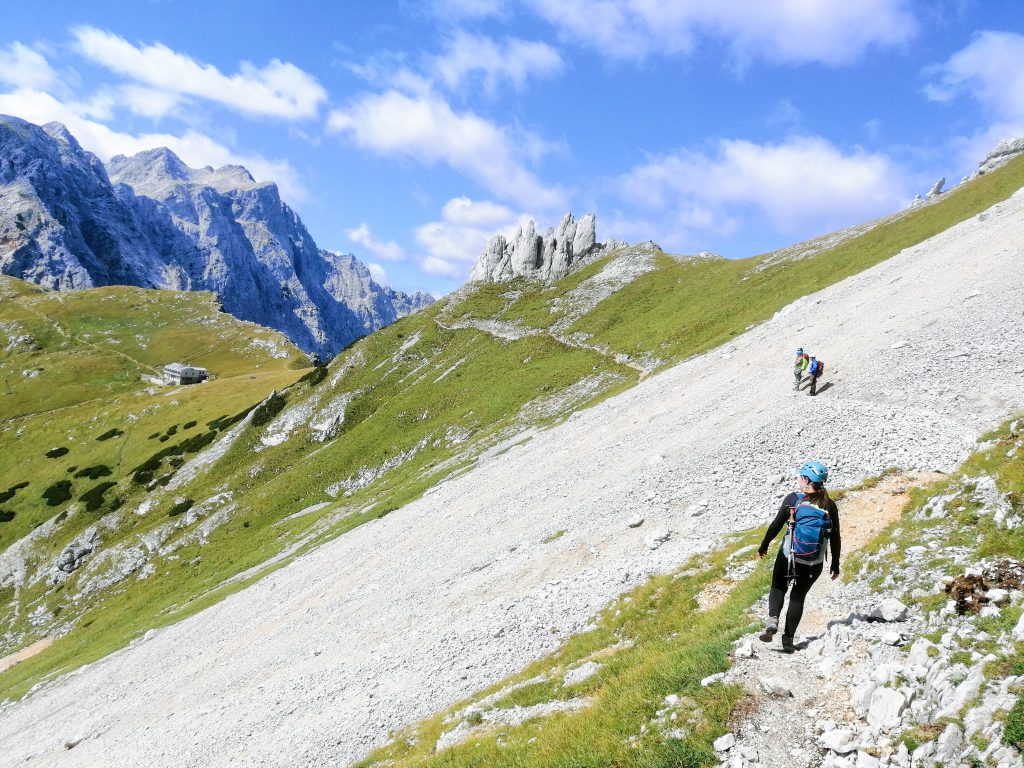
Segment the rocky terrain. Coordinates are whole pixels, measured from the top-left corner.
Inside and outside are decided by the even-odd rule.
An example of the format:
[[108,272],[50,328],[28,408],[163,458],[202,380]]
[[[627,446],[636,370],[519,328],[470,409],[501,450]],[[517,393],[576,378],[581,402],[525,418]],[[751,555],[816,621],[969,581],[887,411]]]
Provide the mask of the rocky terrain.
[[[128,649],[38,689],[0,712],[0,755],[11,765],[149,764],[154,765],[319,765],[350,762],[386,740],[387,733],[503,678],[589,624],[595,612],[621,591],[715,543],[728,533],[768,521],[801,461],[813,456],[832,467],[834,487],[850,486],[889,467],[951,472],[975,449],[978,434],[1024,407],[1024,348],[1002,341],[1024,336],[1024,282],[1019,271],[1024,240],[1024,192],[887,261],[796,302],[726,345],[651,377],[636,387],[485,459],[476,469],[435,487],[423,498],[337,539],[195,617],[148,634]],[[816,398],[792,390],[788,360],[798,344],[817,353],[830,366]],[[868,742],[859,723],[828,712],[821,730],[856,733],[839,747]],[[879,624],[850,622],[834,632],[875,632]],[[916,699],[945,707],[942,684]],[[870,749],[884,754],[883,730],[870,734]],[[907,678],[898,694],[907,700],[917,678]],[[813,731],[800,742],[817,745]],[[844,604],[832,618],[847,619]]]
[[[1006,530],[1020,527],[1022,519],[1010,513],[1007,496],[998,492],[991,476],[974,483],[965,483],[926,505],[916,518],[927,522],[917,534],[925,543],[902,549],[894,541],[860,559],[857,578],[847,583],[823,580],[815,586],[801,626],[797,654],[781,654],[778,639],[767,645],[753,634],[737,642],[734,666],[702,682],[707,685],[736,682],[747,688],[750,703],[739,723],[715,744],[724,766],[816,766],[846,768],[976,765],[1021,766],[1020,753],[1002,742],[1005,715],[1014,706],[1022,677],[1000,670],[1000,663],[1015,659],[1015,643],[1024,639],[1024,619],[1009,629],[983,629],[978,623],[991,622],[1023,602],[1024,562],[980,557],[970,545],[949,546],[951,526],[956,526],[955,512],[968,504]],[[842,513],[873,535],[893,519],[893,507],[902,507],[913,478],[895,476],[869,491],[844,497]],[[844,533],[844,548],[858,550],[865,537]],[[1010,425],[1014,451],[1021,448],[1020,422]],[[950,577],[939,557],[951,559],[958,576]],[[910,609],[900,600],[908,596],[926,601]],[[764,617],[766,601],[757,610]]]
[[275,183],[257,183],[242,166],[190,169],[168,149],[153,149],[130,158],[115,156],[107,167],[80,146],[63,125],[52,123],[41,128],[16,118],[0,116],[0,271],[59,291],[113,285],[217,292],[224,309],[237,317],[280,330],[306,351],[329,358],[358,338],[432,303],[433,297],[423,293],[408,295],[374,283],[366,266],[353,257],[320,250],[294,211],[281,200]]

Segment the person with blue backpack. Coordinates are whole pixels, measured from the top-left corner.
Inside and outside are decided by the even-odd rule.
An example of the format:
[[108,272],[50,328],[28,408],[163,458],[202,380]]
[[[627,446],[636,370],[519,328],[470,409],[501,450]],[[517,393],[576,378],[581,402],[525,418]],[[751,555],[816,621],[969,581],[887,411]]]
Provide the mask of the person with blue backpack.
[[815,397],[818,378],[823,374],[825,367],[823,362],[812,355],[809,364],[807,371],[809,375],[810,379],[809,395]]
[[789,603],[782,638],[782,652],[791,653],[795,650],[794,636],[802,616],[805,596],[823,571],[826,557],[831,554],[830,572],[832,580],[838,577],[841,548],[840,528],[838,507],[825,488],[828,477],[828,468],[818,461],[808,461],[801,466],[799,473],[799,491],[791,492],[785,497],[775,518],[769,526],[757,553],[760,559],[765,556],[772,541],[785,526],[786,532],[774,564],[766,627],[760,636],[761,641],[770,642],[778,630],[785,595],[789,591]]

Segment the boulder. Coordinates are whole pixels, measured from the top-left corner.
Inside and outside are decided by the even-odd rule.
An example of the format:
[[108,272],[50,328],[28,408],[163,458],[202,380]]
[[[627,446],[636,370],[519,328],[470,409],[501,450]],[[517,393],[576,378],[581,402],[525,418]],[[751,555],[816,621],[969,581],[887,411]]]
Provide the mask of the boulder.
[[735,735],[731,733],[727,733],[713,741],[713,747],[716,752],[724,752],[730,750],[736,743]]
[[908,608],[902,602],[895,598],[886,598],[872,609],[869,615],[873,619],[889,622],[903,621],[907,618]]
[[963,734],[957,725],[950,723],[937,740],[934,756],[934,760],[941,765],[958,765],[958,760],[963,743]]
[[860,739],[855,731],[848,729],[837,729],[828,731],[820,736],[817,743],[823,748],[831,750],[839,754],[844,755],[857,750],[860,744]]
[[777,678],[760,678],[759,682],[764,691],[769,695],[774,697],[783,698],[793,697],[793,693],[785,680]]
[[884,730],[889,730],[899,725],[902,713],[906,708],[908,703],[906,697],[897,690],[882,687],[876,690],[872,695],[866,718],[868,723],[875,729]]

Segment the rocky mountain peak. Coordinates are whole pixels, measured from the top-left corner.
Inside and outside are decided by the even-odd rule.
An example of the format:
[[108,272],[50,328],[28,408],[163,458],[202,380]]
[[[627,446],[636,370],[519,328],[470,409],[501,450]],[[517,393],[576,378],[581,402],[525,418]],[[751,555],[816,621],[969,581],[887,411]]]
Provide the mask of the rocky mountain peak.
[[123,155],[118,155],[112,158],[107,165],[111,177],[118,177],[121,182],[134,186],[134,182],[144,182],[155,179],[165,180],[170,179],[186,181],[190,178],[190,170],[179,157],[166,147],[162,147],[138,153],[130,158]]
[[492,238],[485,247],[469,278],[470,282],[502,282],[519,276],[546,281],[556,280],[564,276],[589,256],[604,249],[596,240],[596,216],[587,213],[577,222],[571,213],[566,213],[557,228],[548,228],[543,235],[537,235],[535,222],[530,220],[520,227],[510,239],[500,234]]
[[42,126],[43,131],[59,142],[69,146],[73,151],[83,151],[78,142],[64,124],[57,122],[50,122]]
[[281,200],[276,184],[257,181],[240,165],[191,169],[166,146],[116,158],[106,168],[95,155],[84,150],[62,124],[52,123],[43,128],[16,118],[0,117],[0,236],[0,272],[60,290],[113,285],[216,291],[224,309],[239,318],[281,330],[302,349],[328,359],[356,339],[432,302],[425,294],[408,295],[377,286],[359,261],[325,257],[295,212]]
[[114,156],[107,165],[107,170],[113,182],[126,184],[132,187],[136,193],[159,199],[165,199],[179,186],[189,184],[211,188],[223,193],[235,190],[247,190],[262,186],[270,186],[271,183],[257,183],[247,169],[239,165],[226,165],[216,169],[209,166],[198,169],[189,168],[174,152],[164,147],[141,152],[129,157],[122,155]]

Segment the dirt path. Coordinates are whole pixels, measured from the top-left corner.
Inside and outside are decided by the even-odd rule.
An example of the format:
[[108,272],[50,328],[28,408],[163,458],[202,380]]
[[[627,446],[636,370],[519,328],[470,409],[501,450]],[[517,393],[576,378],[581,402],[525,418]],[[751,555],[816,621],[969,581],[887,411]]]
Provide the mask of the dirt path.
[[[911,488],[923,486],[942,478],[939,473],[913,473],[894,475],[885,478],[876,486],[868,490],[850,492],[839,501],[842,539],[843,560],[866,545],[891,523],[899,518],[909,499],[908,493]],[[819,635],[826,629],[828,622],[843,617],[835,615],[830,598],[843,587],[843,582],[830,580],[824,575],[810,592],[805,603],[805,611],[799,628],[801,634],[811,636]]]
[[45,637],[26,647],[4,657],[0,658],[0,672],[5,671],[16,664],[29,658],[41,652],[53,644],[55,638],[51,637]]

